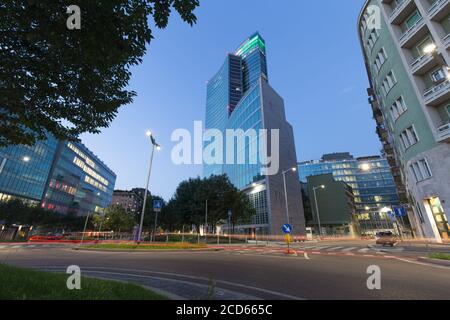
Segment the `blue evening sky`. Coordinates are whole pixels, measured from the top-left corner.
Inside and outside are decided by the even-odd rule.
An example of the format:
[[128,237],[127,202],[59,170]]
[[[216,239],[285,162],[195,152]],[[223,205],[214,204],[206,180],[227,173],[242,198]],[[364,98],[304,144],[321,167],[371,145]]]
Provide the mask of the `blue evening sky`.
[[109,128],[105,129],[98,135],[83,135],[81,140],[117,174],[116,189],[127,189],[145,186],[150,146],[145,136],[146,129],[151,128],[163,148],[155,157],[150,189],[155,194],[159,194],[167,199],[172,196],[179,181],[202,174],[201,165],[177,166],[171,163],[170,153],[174,143],[170,141],[171,132],[179,127],[193,131],[193,121],[198,120],[204,121],[206,89],[206,83],[218,70],[225,58],[226,53],[234,51],[239,44],[255,31],[259,31],[266,40],[270,83],[285,100],[287,118],[294,128],[296,149],[299,161],[320,158],[323,153],[348,151],[358,156],[379,154],[381,146],[375,133],[375,126],[367,100],[366,88],[368,83],[357,35],[356,22],[363,0],[336,0],[318,1],[284,0],[201,0],[201,5],[197,11],[198,23],[192,28],[181,21],[178,15],[172,15],[169,27],[163,31],[156,30],[143,64],[133,69],[131,88],[139,94],[133,104],[123,107]]

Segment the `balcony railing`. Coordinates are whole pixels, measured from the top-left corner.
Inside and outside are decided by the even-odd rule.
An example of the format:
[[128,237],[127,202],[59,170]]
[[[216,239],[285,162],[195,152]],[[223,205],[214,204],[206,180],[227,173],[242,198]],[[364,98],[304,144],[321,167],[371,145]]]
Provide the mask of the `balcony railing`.
[[407,39],[410,36],[415,33],[424,22],[423,18],[421,17],[416,23],[403,33],[404,34],[400,37],[399,42],[401,43]]
[[446,48],[450,46],[450,33],[446,35],[442,40],[442,41],[444,44],[444,45]]
[[449,90],[450,90],[450,82],[449,80],[445,80],[445,81],[429,89],[424,92],[424,97],[426,102],[429,102],[433,100]]
[[439,11],[439,9],[443,7],[445,3],[446,3],[450,0],[438,0],[428,9],[429,16],[433,16],[435,13]]
[[432,60],[433,60],[433,55],[429,54],[427,54],[419,57],[411,63],[411,69],[413,73],[414,73],[423,66],[425,65]]
[[448,123],[442,126],[437,129],[438,133],[438,140],[439,142],[443,142],[445,141],[450,142],[450,123]]
[[400,12],[405,8],[407,4],[410,0],[404,0],[398,4],[393,10],[389,17],[390,21],[392,21],[396,15]]

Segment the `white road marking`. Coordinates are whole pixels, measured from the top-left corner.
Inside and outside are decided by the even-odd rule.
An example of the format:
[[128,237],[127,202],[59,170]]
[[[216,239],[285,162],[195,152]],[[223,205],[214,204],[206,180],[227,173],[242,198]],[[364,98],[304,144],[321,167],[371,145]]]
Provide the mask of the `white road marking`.
[[371,249],[367,248],[362,248],[364,249],[359,249],[358,252],[366,253],[367,252]]
[[348,247],[350,248],[346,248],[341,251],[345,252],[348,252],[358,248],[359,247]]
[[326,250],[329,251],[335,251],[339,249],[342,249],[344,247],[338,247],[340,246],[336,247],[332,247]]

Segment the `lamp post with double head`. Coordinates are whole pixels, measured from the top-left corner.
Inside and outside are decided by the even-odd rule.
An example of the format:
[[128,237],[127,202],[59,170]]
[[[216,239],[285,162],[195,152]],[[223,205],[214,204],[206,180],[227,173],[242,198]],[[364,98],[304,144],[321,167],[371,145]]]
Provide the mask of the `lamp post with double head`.
[[150,158],[149,167],[146,185],[144,194],[144,198],[142,210],[140,223],[138,233],[137,242],[139,243],[141,240],[145,211],[148,193],[148,191],[150,179],[152,168],[153,158],[155,149],[159,151],[161,148],[159,144],[156,141],[151,131],[147,131],[146,136],[151,139],[150,140],[152,145]]

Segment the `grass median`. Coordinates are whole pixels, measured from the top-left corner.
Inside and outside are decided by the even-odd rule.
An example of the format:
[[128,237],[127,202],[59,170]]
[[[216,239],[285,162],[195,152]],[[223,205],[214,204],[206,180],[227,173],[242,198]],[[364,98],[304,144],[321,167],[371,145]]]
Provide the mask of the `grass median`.
[[432,253],[434,254],[430,254],[429,257],[433,259],[445,260],[449,260],[450,262],[450,254],[440,253]]
[[66,284],[69,274],[56,273],[46,272],[14,267],[7,265],[0,264],[0,300],[163,300],[167,298],[137,285],[121,282],[81,277],[81,290],[69,290]]
[[154,243],[148,244],[140,243],[142,244],[130,243],[99,243],[101,244],[89,245],[85,245],[81,247],[82,249],[99,250],[134,250],[138,251],[143,250],[143,251],[156,250],[154,251],[163,250],[191,250],[206,249],[208,245],[202,244],[176,243]]

